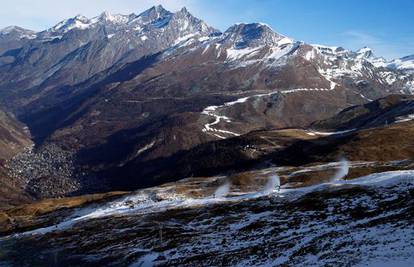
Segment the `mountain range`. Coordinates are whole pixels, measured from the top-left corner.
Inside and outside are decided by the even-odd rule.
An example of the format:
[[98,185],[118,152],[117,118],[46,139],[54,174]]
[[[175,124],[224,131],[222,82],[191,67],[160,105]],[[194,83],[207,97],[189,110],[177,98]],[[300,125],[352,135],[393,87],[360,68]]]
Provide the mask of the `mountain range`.
[[[73,170],[83,174],[76,178],[78,186],[58,190],[64,195],[115,189],[128,189],[152,185],[181,178],[173,175],[166,178],[155,170],[146,170],[152,163],[209,142],[235,137],[257,130],[309,127],[314,121],[327,119],[343,109],[393,94],[411,94],[414,89],[413,58],[407,57],[388,62],[382,58],[376,57],[371,49],[365,48],[355,52],[343,48],[307,44],[279,34],[264,23],[237,24],[222,33],[192,15],[185,8],[173,14],[158,5],[140,14],[114,15],[107,12],[90,19],[80,15],[63,21],[46,31],[35,32],[17,27],[9,27],[0,31],[0,102],[4,110],[13,114],[29,128],[35,145],[34,151],[41,154],[51,146],[71,155]],[[53,179],[39,172],[46,184],[54,184]],[[30,181],[40,177],[24,177]]]
[[221,32],[190,13],[186,8],[172,13],[158,5],[138,14],[121,15],[105,12],[93,19],[80,15],[65,20],[48,29],[38,32],[13,26],[0,30],[0,248],[0,266],[239,266],[288,266],[377,265],[382,264],[411,266],[413,262],[414,144],[414,55],[387,61],[366,47],[353,51],[338,47],[310,44],[280,34],[264,23],[238,23]]

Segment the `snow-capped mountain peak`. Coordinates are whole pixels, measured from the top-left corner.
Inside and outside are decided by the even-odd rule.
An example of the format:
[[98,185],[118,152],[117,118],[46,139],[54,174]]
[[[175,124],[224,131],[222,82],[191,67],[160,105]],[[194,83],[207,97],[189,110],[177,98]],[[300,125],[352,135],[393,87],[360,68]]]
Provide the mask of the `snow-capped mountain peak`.
[[396,59],[390,62],[388,66],[393,69],[399,70],[401,71],[405,71],[410,73],[414,73],[414,55],[410,55],[399,59]]
[[135,20],[133,21],[138,21],[145,24],[154,22],[158,20],[167,19],[169,19],[172,15],[172,13],[164,8],[162,5],[157,5],[159,6],[154,6],[147,10],[139,14]]
[[[233,68],[244,67],[254,64],[263,64],[268,68],[279,67],[291,63],[290,59],[294,59],[298,55],[316,66],[321,75],[333,84],[335,80],[348,79],[362,79],[368,75],[377,82],[389,85],[400,80],[403,88],[407,82],[406,73],[412,73],[414,69],[414,61],[413,56],[400,59],[389,62],[382,58],[377,58],[371,48],[365,47],[355,52],[339,47],[334,47],[319,45],[309,45],[305,43],[296,41],[276,32],[268,25],[264,23],[239,23],[232,26],[223,33],[209,26],[202,20],[193,16],[185,7],[174,13],[166,10],[162,5],[154,6],[139,14],[120,15],[105,12],[98,16],[90,19],[84,16],[79,15],[61,22],[47,31],[32,35],[39,41],[49,42],[57,38],[64,41],[73,42],[74,47],[87,44],[92,41],[100,41],[107,42],[120,51],[135,54],[129,60],[135,59],[149,51],[158,52],[165,50],[167,56],[174,51],[178,53],[185,51],[184,47],[190,47],[207,55],[215,55],[215,59],[224,60]],[[0,31],[0,35],[15,31],[16,27],[10,27]],[[380,73],[375,78],[371,73]],[[67,34],[73,31],[77,34]]]
[[381,57],[377,57],[374,53],[372,49],[368,47],[364,47],[356,51],[356,58],[360,60],[364,60],[370,63],[377,68],[382,68],[387,66],[387,63],[385,59]]
[[391,61],[387,61],[386,59],[382,57],[378,57],[374,54],[373,50],[367,47],[364,47],[356,52],[358,60],[359,59],[364,59],[374,65],[375,67],[380,68],[386,68],[403,71],[408,72],[414,72],[414,55],[404,57],[399,59],[395,59]]
[[186,32],[194,32],[199,33],[202,35],[208,35],[210,34],[219,32],[219,31],[209,26],[203,21],[202,20],[195,17],[184,7],[179,11],[173,14],[170,22],[175,29],[185,33]]
[[187,13],[190,14],[186,7],[183,7],[179,12],[183,13]]
[[114,14],[109,13],[111,12],[105,11],[99,16],[98,17],[91,20],[93,24],[94,23],[99,22],[106,23],[123,24],[128,23],[129,19],[130,16],[126,15]]
[[322,54],[327,55],[334,56],[338,56],[346,54],[350,52],[342,47],[333,46],[329,46],[317,44],[312,44],[311,46],[316,49],[316,50]]
[[239,23],[232,26],[224,33],[226,37],[226,42],[230,42],[234,44],[234,47],[242,49],[248,47],[255,47],[263,45],[273,45],[277,44],[280,40],[289,40],[286,37],[275,32],[268,26],[264,24],[260,23],[252,23],[248,24],[244,23]]
[[12,34],[17,36],[21,38],[26,38],[31,39],[36,37],[36,33],[34,31],[26,29],[16,26],[9,26],[2,29],[0,29],[0,36],[3,35],[10,35]]
[[87,17],[80,15],[76,15],[78,16],[64,20],[60,22],[56,25],[48,30],[50,32],[56,32],[65,33],[73,29],[85,29],[91,26],[91,19],[90,21]]
[[0,29],[0,34],[8,34],[14,31],[21,31],[19,30],[23,28],[21,28],[17,26],[10,26]]
[[184,19],[186,18],[188,19],[195,18],[184,6],[182,9],[175,13],[174,14],[175,17],[179,17]]
[[209,26],[203,21],[195,17],[185,8],[175,13],[168,11],[159,5],[154,6],[138,15],[134,14],[125,15],[117,14],[112,14],[107,11],[96,17],[90,19],[80,15],[63,21],[41,34],[42,38],[47,41],[57,36],[60,37],[73,30],[83,30],[94,29],[104,27],[107,34],[108,39],[117,34],[130,35],[128,40],[134,40],[138,37],[138,43],[151,39],[158,39],[159,42],[166,44],[171,42],[174,44],[183,38],[190,35],[202,37],[205,37],[213,33],[217,33],[217,30]]
[[100,20],[105,21],[113,21],[114,19],[114,18],[110,12],[108,11],[104,11],[99,17]]
[[370,58],[375,57],[375,56],[372,49],[368,47],[365,47],[360,49],[355,53],[357,53],[357,57],[360,58]]

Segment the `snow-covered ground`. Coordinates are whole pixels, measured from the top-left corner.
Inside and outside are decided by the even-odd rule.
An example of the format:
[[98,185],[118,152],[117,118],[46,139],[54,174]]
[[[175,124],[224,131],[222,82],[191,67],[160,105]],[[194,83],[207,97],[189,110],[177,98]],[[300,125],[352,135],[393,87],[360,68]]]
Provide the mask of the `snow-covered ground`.
[[[212,204],[231,202],[253,199],[269,195],[277,197],[290,198],[297,199],[298,196],[302,196],[304,192],[307,193],[326,190],[334,186],[355,185],[359,185],[379,187],[387,187],[397,185],[401,183],[409,183],[414,185],[414,171],[395,171],[373,174],[363,177],[350,180],[342,180],[348,173],[349,167],[369,166],[371,162],[348,162],[344,159],[342,161],[306,168],[299,172],[306,172],[333,168],[338,168],[338,172],[329,182],[305,187],[291,188],[288,184],[278,189],[280,182],[274,183],[274,170],[268,170],[270,184],[278,184],[270,190],[266,185],[263,191],[253,192],[242,194],[226,196],[229,192],[228,188],[225,194],[220,194],[219,198],[216,193],[208,197],[198,198],[194,198],[188,197],[182,194],[172,194],[168,192],[173,186],[148,189],[140,191],[134,194],[109,203],[97,208],[87,208],[77,211],[66,221],[54,226],[35,230],[15,235],[17,236],[37,234],[43,234],[52,231],[58,231],[71,226],[81,221],[122,214],[125,213],[145,213],[158,212],[169,209],[176,208],[194,207]],[[299,173],[298,170],[295,174]]]
[[[132,195],[98,206],[91,206],[76,211],[68,218],[56,225],[2,238],[0,242],[4,249],[0,257],[0,263],[16,263],[13,258],[17,245],[23,254],[40,251],[30,255],[39,262],[53,255],[62,261],[80,266],[88,264],[103,264],[139,266],[167,265],[174,266],[216,266],[220,265],[245,266],[274,266],[283,265],[306,266],[325,266],[340,265],[375,266],[379,261],[385,266],[392,263],[407,267],[414,262],[414,238],[413,214],[414,170],[377,173],[351,180],[343,180],[350,167],[369,166],[369,162],[349,162],[343,161],[311,167],[305,171],[335,167],[339,170],[329,182],[305,187],[293,188],[287,184],[278,189],[279,180],[275,178],[275,168],[262,172],[268,174],[269,181],[263,189],[256,192],[232,193],[230,182],[218,183],[216,191],[196,198],[179,192],[173,193],[174,184],[139,191]],[[180,182],[181,186],[196,183],[202,188],[205,178],[198,181],[188,179]],[[216,177],[217,181],[225,181],[226,177]],[[274,187],[270,191],[268,185]]]
[[[68,218],[56,225],[2,238],[0,244],[4,249],[4,255],[0,254],[0,263],[18,263],[16,245],[24,253],[32,253],[32,260],[43,262],[51,252],[61,261],[77,265],[98,264],[128,265],[133,266],[153,265],[192,266],[198,265],[267,266],[290,265],[300,266],[365,265],[374,266],[378,263],[408,266],[414,262],[414,239],[413,212],[414,170],[377,173],[351,180],[343,180],[350,167],[367,166],[375,163],[363,162],[348,162],[344,160],[301,170],[308,171],[336,167],[338,173],[329,182],[306,187],[293,188],[287,184],[278,189],[277,168],[262,171],[268,174],[269,183],[263,189],[256,192],[232,193],[229,181],[217,185],[218,190],[204,196],[194,197],[181,193],[172,193],[174,184],[139,191],[132,195],[98,206],[91,206],[76,211]],[[182,186],[198,183],[202,189],[206,178],[196,181],[189,179],[179,182]],[[224,181],[225,177],[216,177],[217,181]],[[35,246],[38,253],[31,252]],[[270,191],[268,185],[274,187]]]

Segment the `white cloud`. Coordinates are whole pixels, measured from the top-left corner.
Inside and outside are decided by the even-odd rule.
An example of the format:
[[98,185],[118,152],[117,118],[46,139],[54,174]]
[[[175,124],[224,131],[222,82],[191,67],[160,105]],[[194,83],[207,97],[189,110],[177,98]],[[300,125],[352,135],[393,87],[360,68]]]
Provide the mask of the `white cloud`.
[[349,37],[350,39],[349,43],[350,42],[356,44],[367,43],[376,44],[381,43],[381,40],[378,38],[369,34],[367,34],[362,32],[351,30],[353,31],[348,31],[343,33],[343,35]]
[[185,6],[191,11],[196,9],[195,0],[73,0],[67,1],[45,0],[15,0],[11,1],[4,1],[1,6],[0,13],[0,28],[12,25],[17,25],[37,30],[42,30],[53,25],[62,20],[80,14],[84,15],[88,17],[93,17],[98,15],[104,11],[108,11],[112,13],[130,14],[131,13],[139,13],[155,5],[162,4],[167,10],[175,11],[180,9]]
[[412,47],[409,43],[413,44],[413,40],[396,40],[390,41],[380,37],[369,34],[359,31],[353,30],[342,33],[343,41],[342,45],[347,48],[355,50],[366,46],[372,48],[377,56],[381,56],[388,59],[392,59],[400,57],[404,55],[409,55],[412,51]]

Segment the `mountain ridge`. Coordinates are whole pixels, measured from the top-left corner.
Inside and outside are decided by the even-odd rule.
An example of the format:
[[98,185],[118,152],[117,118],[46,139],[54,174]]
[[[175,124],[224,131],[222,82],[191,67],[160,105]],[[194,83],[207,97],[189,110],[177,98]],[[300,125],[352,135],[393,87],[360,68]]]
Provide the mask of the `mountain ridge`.
[[[73,156],[77,165],[81,173],[101,176],[102,184],[117,178],[113,168],[127,166],[135,171],[134,167],[178,154],[208,142],[232,138],[258,130],[292,128],[307,128],[315,121],[327,119],[350,106],[363,104],[390,94],[411,94],[414,87],[414,75],[378,65],[372,51],[367,48],[354,52],[343,48],[306,44],[277,33],[263,23],[235,24],[222,34],[184,9],[174,13],[157,6],[136,15],[120,17],[105,13],[95,19],[95,27],[88,24],[90,19],[77,17],[85,23],[78,25],[73,20],[66,25],[71,30],[58,32],[64,28],[56,27],[57,33],[44,31],[34,40],[18,49],[10,50],[0,60],[0,93],[2,104],[17,114],[18,118],[28,125],[37,143],[36,149],[50,151],[47,147],[56,145]],[[129,183],[139,187],[148,184],[143,172],[133,172],[136,180]],[[155,172],[152,178],[154,183],[162,183]],[[172,176],[168,179],[179,179],[183,177]],[[33,182],[41,178],[33,176]],[[91,183],[86,181],[89,191]]]
[[[102,12],[100,15],[90,18],[79,14],[71,18],[62,21],[53,26],[48,29],[38,32],[16,26],[8,26],[0,30],[0,33],[3,32],[7,34],[11,31],[22,31],[29,32],[33,34],[38,34],[44,32],[52,32],[64,26],[66,23],[79,21],[89,25],[87,26],[93,26],[96,24],[107,22],[111,22],[117,24],[128,24],[148,15],[147,20],[154,16],[158,19],[168,17],[178,13],[188,14],[194,17],[185,6],[176,12],[171,12],[167,10],[161,5],[156,5],[138,14],[133,13],[127,14],[113,14],[107,11]],[[241,25],[260,25],[269,29],[274,33],[281,36],[287,37],[273,30],[272,27],[265,23],[261,22],[239,22],[228,27],[223,33],[227,32],[233,28],[237,28]],[[388,65],[398,60],[404,61],[404,59],[409,59],[413,57],[413,55],[409,55],[387,61],[386,62]],[[366,50],[371,57],[375,57],[373,50],[367,47],[364,47],[354,52],[357,53],[360,51]],[[82,30],[88,27],[84,25],[73,25],[73,27],[68,30],[78,29]],[[315,44],[315,46],[325,46],[323,45]],[[222,33],[218,30],[214,30],[218,33]],[[378,59],[384,59],[382,58],[377,58]],[[306,43],[301,41],[299,42]]]
[[238,23],[221,32],[191,14],[186,8],[172,13],[159,5],[138,14],[121,15],[105,12],[91,19],[80,15],[60,22],[51,28],[35,33],[14,26],[0,32],[0,248],[0,265],[10,266],[253,266],[298,265],[321,266],[344,265],[410,265],[413,261],[414,228],[412,223],[414,216],[414,76],[411,56],[389,62],[367,47],[354,51],[339,47],[310,44],[281,35],[264,23]]

